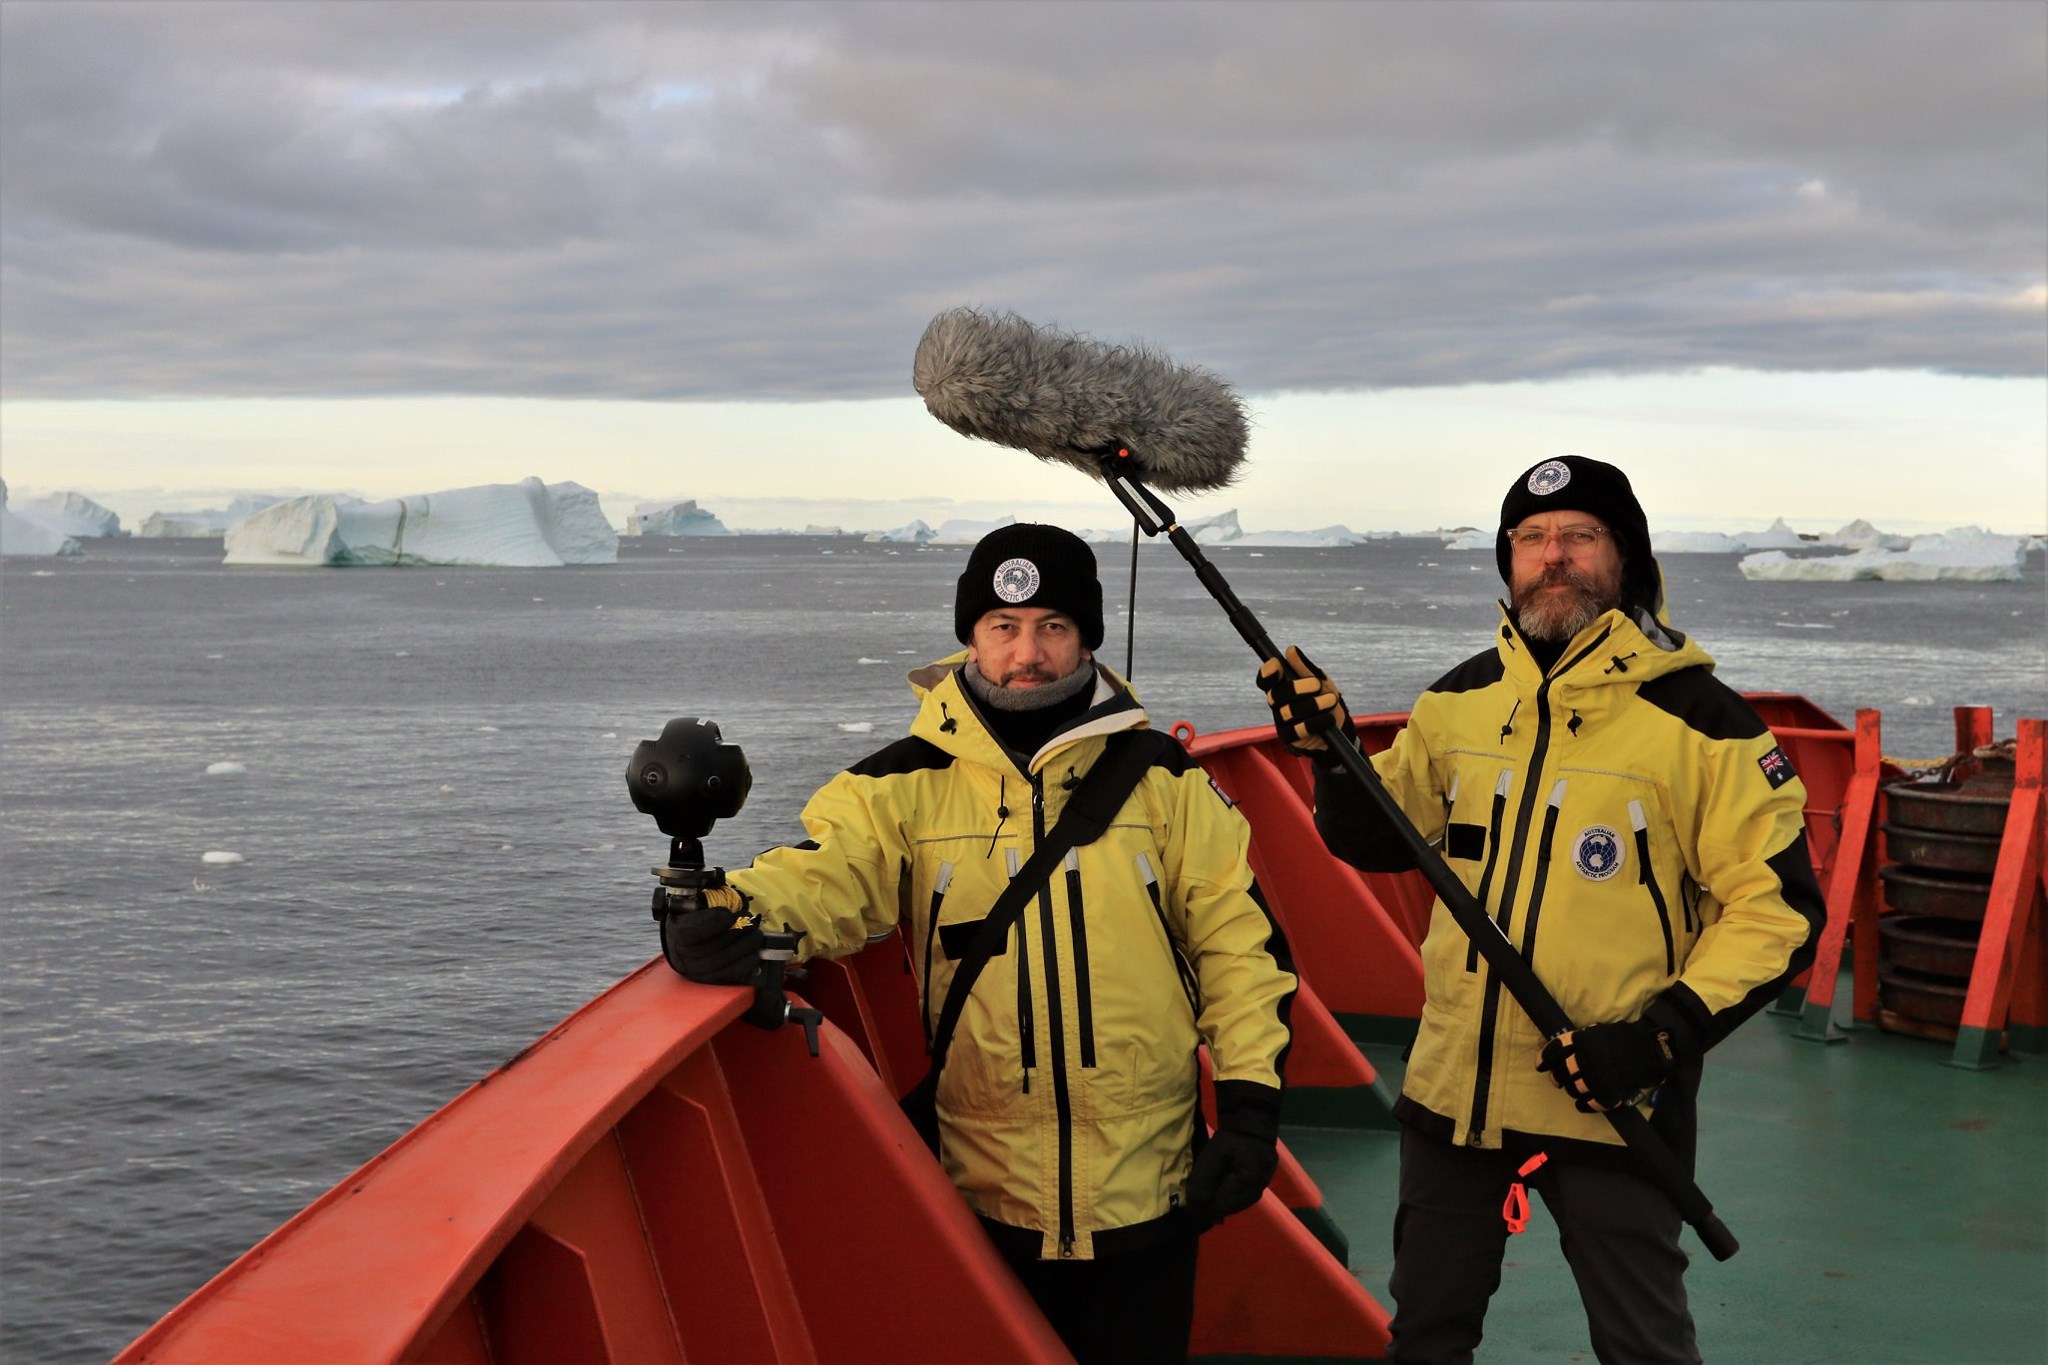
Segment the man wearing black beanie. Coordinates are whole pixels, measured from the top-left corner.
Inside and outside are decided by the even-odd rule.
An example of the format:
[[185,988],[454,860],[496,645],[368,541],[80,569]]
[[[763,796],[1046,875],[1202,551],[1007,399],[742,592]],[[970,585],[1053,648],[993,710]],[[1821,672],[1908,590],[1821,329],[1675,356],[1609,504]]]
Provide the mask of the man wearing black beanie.
[[[1554,1038],[1541,1037],[1438,901],[1422,945],[1425,1007],[1394,1114],[1403,1126],[1389,1358],[1404,1362],[1471,1362],[1511,1229],[1503,1209],[1527,1210],[1524,1183],[1544,1198],[1580,1291],[1596,1356],[1601,1362],[1697,1362],[1677,1209],[1636,1171],[1604,1112],[1635,1104],[1688,1166],[1696,1148],[1694,1106],[1705,1054],[1808,964],[1825,910],[1805,843],[1802,783],[1756,712],[1714,676],[1712,658],[1664,619],[1662,584],[1643,511],[1625,474],[1610,464],[1568,454],[1524,470],[1505,494],[1494,548],[1509,593],[1492,645],[1431,685],[1374,768],[1416,831],[1433,844],[1578,1026]],[[1338,688],[1291,646],[1286,674],[1273,662],[1259,673],[1282,739],[1315,762],[1316,825],[1332,853],[1364,870],[1397,871],[1416,865],[1405,841],[1328,753],[1329,733],[1350,723]]]
[[[1246,861],[1250,828],[1172,736],[1154,730],[1130,688],[1092,658],[1103,637],[1102,592],[1089,546],[1060,527],[1017,523],[992,532],[975,546],[955,587],[955,635],[966,649],[910,675],[921,706],[909,734],[835,777],[804,808],[808,844],[769,851],[705,896],[708,909],[671,917],[666,956],[689,979],[743,984],[758,970],[759,918],[805,930],[800,956],[843,956],[904,923],[931,1048],[956,978],[971,977],[936,1087],[936,1133],[942,1163],[1002,1256],[1082,1365],[1183,1362],[1189,1345],[1199,1233],[1257,1201],[1273,1175],[1294,978],[1285,939],[1263,905]],[[1061,857],[990,952],[979,929],[1040,845],[1054,844],[1070,802],[1085,805],[1097,768],[1138,774],[1104,830]],[[1215,1079],[1216,1131],[1202,1132],[1195,1053],[1206,1042]]]

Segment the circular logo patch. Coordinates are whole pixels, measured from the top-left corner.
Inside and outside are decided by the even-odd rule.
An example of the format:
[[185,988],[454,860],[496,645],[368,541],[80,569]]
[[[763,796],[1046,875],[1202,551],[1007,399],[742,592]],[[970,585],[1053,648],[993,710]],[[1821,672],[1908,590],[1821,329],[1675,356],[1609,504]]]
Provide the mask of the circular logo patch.
[[1528,476],[1526,486],[1531,493],[1540,496],[1546,496],[1562,490],[1572,478],[1570,467],[1560,460],[1551,460],[1538,465]]
[[1013,605],[1026,601],[1038,591],[1042,580],[1038,567],[1030,560],[1019,557],[1007,560],[996,569],[993,580],[994,590],[1000,599]]
[[1604,881],[1615,875],[1621,868],[1625,860],[1623,846],[1617,831],[1604,825],[1592,825],[1579,832],[1574,843],[1572,857],[1574,867],[1582,877],[1594,881]]

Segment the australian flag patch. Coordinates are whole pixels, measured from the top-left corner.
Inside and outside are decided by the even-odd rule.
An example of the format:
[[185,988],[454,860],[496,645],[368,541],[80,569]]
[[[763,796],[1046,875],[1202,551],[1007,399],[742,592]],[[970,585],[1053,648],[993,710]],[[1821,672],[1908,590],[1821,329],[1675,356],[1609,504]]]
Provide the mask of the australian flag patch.
[[1757,760],[1760,768],[1773,790],[1781,787],[1796,775],[1790,760],[1780,747],[1775,746]]

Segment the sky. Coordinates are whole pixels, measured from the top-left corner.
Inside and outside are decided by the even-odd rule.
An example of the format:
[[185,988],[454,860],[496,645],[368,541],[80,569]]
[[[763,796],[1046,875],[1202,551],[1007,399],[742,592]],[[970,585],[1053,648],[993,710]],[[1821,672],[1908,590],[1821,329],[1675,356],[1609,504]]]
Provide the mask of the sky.
[[1236,508],[1247,529],[1415,530],[1487,522],[1518,471],[1561,452],[1607,458],[1629,470],[1657,527],[1830,530],[1857,516],[1902,529],[2048,527],[2048,7],[2030,0],[1311,3],[514,4],[10,1],[0,5],[0,472],[15,499],[75,488],[138,522],[150,511],[224,505],[237,492],[345,491],[376,498],[538,475],[596,488],[618,519],[636,501],[694,497],[734,526],[883,525],[1013,515],[1113,527],[1123,513],[1080,473],[956,435],[925,414],[908,381],[915,342],[933,314],[964,304],[1115,342],[1141,341],[1231,382],[1253,422],[1241,479],[1175,506],[1188,516]]

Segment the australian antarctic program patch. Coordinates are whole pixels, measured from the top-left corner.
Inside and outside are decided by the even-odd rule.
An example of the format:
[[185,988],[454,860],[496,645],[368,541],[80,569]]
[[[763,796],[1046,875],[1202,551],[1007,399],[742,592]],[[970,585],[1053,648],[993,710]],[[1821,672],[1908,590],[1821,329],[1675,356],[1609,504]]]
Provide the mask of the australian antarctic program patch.
[[1574,840],[1571,857],[1574,868],[1584,878],[1594,881],[1604,881],[1615,875],[1621,868],[1625,860],[1624,847],[1617,831],[1605,825],[1591,825],[1580,831]]
[[1042,580],[1040,571],[1033,561],[1019,556],[1005,561],[996,570],[993,577],[994,590],[999,598],[1013,605],[1027,600],[1037,592]]
[[1758,765],[1772,788],[1777,789],[1797,775],[1788,757],[1780,747],[1775,746],[1758,758]]
[[1572,476],[1570,467],[1560,460],[1550,460],[1542,463],[1529,473],[1526,483],[1529,492],[1538,496],[1545,496],[1558,492],[1570,482]]

